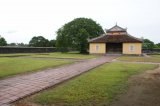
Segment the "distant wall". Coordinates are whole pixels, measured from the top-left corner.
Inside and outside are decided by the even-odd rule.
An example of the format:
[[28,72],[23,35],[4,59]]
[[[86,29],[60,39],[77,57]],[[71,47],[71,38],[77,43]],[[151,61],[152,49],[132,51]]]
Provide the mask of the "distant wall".
[[9,53],[43,53],[56,52],[56,48],[52,47],[2,47],[4,46],[0,47],[0,54]]
[[143,49],[142,52],[145,53],[149,54],[160,53],[160,49]]

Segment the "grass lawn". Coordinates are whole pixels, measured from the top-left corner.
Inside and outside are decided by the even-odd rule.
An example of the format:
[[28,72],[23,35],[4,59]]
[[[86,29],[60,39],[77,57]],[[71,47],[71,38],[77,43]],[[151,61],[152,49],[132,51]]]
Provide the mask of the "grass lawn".
[[93,70],[73,79],[62,84],[61,84],[54,88],[50,88],[50,89],[32,96],[25,99],[21,101],[18,102],[21,103],[34,103],[44,105],[69,106],[104,106],[108,104],[117,98],[117,95],[125,91],[127,87],[127,79],[132,75],[142,72],[146,70],[153,69],[157,67],[157,65],[144,64],[140,64],[124,63],[114,62],[116,63],[108,63],[94,69]]
[[63,53],[59,52],[55,52],[53,53],[24,53],[10,54],[0,54],[0,57],[19,57],[26,56],[33,57],[37,57],[52,58],[66,58],[81,59],[88,59],[97,57],[98,56],[94,55],[81,54],[77,52],[73,52]]
[[10,58],[2,57],[4,58],[0,58],[0,79],[6,77],[13,75],[14,75],[27,72],[37,71],[41,69],[50,68],[48,67],[53,67],[66,64],[72,63],[72,61],[60,60],[52,60],[40,59],[24,58]]
[[54,53],[48,53],[45,55],[46,54],[42,54],[30,55],[33,57],[45,57],[58,58],[67,58],[80,59],[88,59],[98,57],[95,55],[90,55],[86,54],[74,53],[76,52],[70,53],[72,52],[66,53],[56,52]]
[[16,57],[27,56],[34,55],[31,53],[17,53],[13,54],[0,54],[0,58],[3,57]]
[[151,55],[149,56],[160,58],[160,54],[158,55]]
[[134,56],[122,56],[119,58],[117,59],[123,61],[137,62],[160,62],[160,55],[150,55],[150,57],[146,57]]

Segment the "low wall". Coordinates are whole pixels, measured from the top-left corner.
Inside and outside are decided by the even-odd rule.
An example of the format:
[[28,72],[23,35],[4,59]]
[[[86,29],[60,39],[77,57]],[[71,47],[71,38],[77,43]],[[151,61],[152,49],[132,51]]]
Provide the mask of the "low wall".
[[143,49],[143,51],[142,49],[143,53],[152,54],[156,53],[160,53],[160,49]]
[[56,50],[56,48],[54,47],[0,47],[0,54],[9,53],[44,53],[55,52]]

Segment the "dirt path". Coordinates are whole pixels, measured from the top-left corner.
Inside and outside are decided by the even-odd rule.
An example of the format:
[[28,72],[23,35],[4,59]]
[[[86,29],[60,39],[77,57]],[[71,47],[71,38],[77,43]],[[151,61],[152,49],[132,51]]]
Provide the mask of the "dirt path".
[[81,62],[80,62],[73,64],[60,67],[52,69],[50,69],[25,75],[17,76],[10,78],[2,80],[0,80],[0,106],[7,105],[12,102],[24,97],[32,94],[47,88],[55,85],[56,84],[61,83],[61,82],[76,76],[91,69],[103,64],[107,62],[109,62],[116,58],[118,56],[106,56],[98,58],[88,60]]
[[160,67],[154,70],[146,71],[145,73],[138,75],[136,75],[130,78],[129,83],[129,89],[126,94],[121,95],[119,100],[114,102],[114,103],[109,106],[160,106]]

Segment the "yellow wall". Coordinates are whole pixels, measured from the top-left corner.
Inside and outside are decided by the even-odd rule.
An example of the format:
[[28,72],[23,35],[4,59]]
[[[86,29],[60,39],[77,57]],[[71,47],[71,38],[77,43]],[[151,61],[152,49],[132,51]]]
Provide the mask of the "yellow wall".
[[[142,43],[123,43],[123,54],[141,54],[142,48]],[[130,50],[130,46],[133,46],[134,47],[133,51]]]
[[[91,54],[95,54],[93,53],[97,54],[95,53],[100,54],[105,54],[106,52],[106,44],[104,43],[90,43],[89,46],[89,53]],[[97,51],[96,46],[98,46],[98,50]]]

